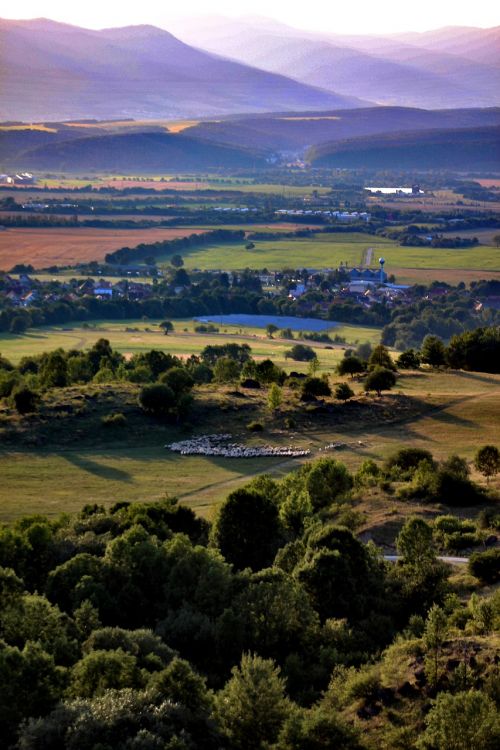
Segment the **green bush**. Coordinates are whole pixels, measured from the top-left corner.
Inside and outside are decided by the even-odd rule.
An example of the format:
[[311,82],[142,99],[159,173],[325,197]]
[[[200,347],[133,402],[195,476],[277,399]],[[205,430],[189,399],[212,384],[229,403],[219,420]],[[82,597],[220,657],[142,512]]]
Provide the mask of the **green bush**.
[[256,432],[261,432],[265,429],[262,423],[258,421],[250,421],[246,426],[249,431]]
[[484,583],[492,584],[500,580],[500,549],[496,548],[482,552],[474,552],[469,559],[469,572]]
[[126,426],[127,420],[124,414],[120,412],[110,414],[103,416],[101,420],[101,424],[105,427],[121,427]]
[[354,392],[347,383],[341,383],[336,386],[334,393],[336,399],[344,401],[348,400],[354,396]]
[[316,358],[316,355],[314,351],[310,346],[303,344],[296,344],[289,350],[285,352],[285,358],[290,358],[296,361],[310,361]]
[[477,535],[471,532],[453,532],[445,537],[444,543],[447,550],[459,550],[471,547],[477,544],[478,540]]
[[434,460],[432,455],[428,450],[417,448],[402,448],[390,456],[386,462],[386,467],[390,470],[396,467],[405,472],[411,472],[417,468],[421,461],[427,461],[434,465]]
[[327,381],[322,378],[314,377],[307,377],[302,384],[302,397],[307,398],[319,396],[330,396],[332,393]]
[[37,392],[26,386],[21,386],[14,388],[12,395],[12,400],[16,409],[19,414],[25,414],[37,412],[40,398]]

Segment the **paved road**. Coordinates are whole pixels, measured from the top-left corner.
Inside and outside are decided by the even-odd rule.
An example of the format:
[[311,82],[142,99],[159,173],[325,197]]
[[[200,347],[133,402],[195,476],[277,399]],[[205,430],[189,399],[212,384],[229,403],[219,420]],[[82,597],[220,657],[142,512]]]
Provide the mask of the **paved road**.
[[[439,556],[438,559],[446,563],[453,565],[460,565],[468,563],[468,558],[464,557],[444,556]],[[392,562],[396,562],[401,559],[401,556],[393,555],[384,555],[384,559]]]

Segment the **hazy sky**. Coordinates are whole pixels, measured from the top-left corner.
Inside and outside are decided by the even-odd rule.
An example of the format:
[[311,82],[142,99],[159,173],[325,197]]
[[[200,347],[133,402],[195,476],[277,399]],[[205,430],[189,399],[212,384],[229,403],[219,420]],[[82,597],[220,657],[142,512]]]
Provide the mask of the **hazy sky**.
[[488,27],[500,25],[500,5],[493,0],[476,0],[472,2],[460,2],[456,0],[420,0],[413,2],[405,0],[360,0],[339,2],[324,0],[209,0],[185,0],[176,4],[159,0],[143,0],[133,3],[114,0],[87,0],[81,3],[71,3],[66,0],[19,0],[0,11],[0,16],[11,18],[25,18],[44,17],[93,28],[149,23],[168,29],[170,19],[178,16],[217,14],[233,17],[250,14],[271,17],[297,27],[328,32],[351,33],[374,33],[429,30],[448,25],[462,25]]

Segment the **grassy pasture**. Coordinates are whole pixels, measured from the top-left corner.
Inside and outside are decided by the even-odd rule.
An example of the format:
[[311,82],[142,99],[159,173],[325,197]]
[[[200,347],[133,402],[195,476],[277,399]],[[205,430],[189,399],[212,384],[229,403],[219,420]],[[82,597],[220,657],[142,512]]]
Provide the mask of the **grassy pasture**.
[[[312,185],[305,186],[257,182],[230,177],[222,178],[218,175],[202,173],[176,173],[129,175],[118,174],[94,173],[90,170],[85,174],[68,174],[52,175],[48,177],[40,176],[37,182],[42,186],[50,188],[81,188],[89,184],[96,188],[110,186],[118,189],[129,188],[145,188],[157,190],[165,189],[186,191],[211,190],[215,192],[226,191],[232,191],[246,193],[260,193],[272,195],[299,196],[310,195],[314,192],[325,194],[330,192],[330,188]],[[173,128],[185,129],[183,120],[180,124],[172,124]],[[89,125],[89,129],[95,126]]]
[[387,248],[385,255],[387,266],[411,269],[450,269],[454,270],[461,269],[492,271],[498,271],[500,266],[500,250],[491,246],[485,246],[481,245],[467,248],[455,248],[451,249],[424,247],[403,247],[394,245]]
[[[362,261],[367,247],[374,247],[374,256],[378,258],[380,254],[386,254],[393,244],[389,240],[354,232],[338,234],[318,234],[308,238],[255,241],[255,248],[247,251],[244,243],[229,243],[184,251],[183,255],[186,267],[191,268],[236,270],[247,267],[257,269],[266,268],[276,270],[284,268],[314,267],[318,268],[337,267],[342,261],[354,265],[359,265]],[[162,262],[160,255],[157,262]],[[166,256],[163,261],[169,261]]]
[[[371,267],[378,267],[378,257],[383,255],[386,260],[385,270],[390,274],[394,273],[399,283],[415,283],[437,279],[450,282],[463,280],[467,281],[500,276],[500,250],[492,246],[480,245],[476,247],[459,249],[440,249],[424,247],[403,247],[387,239],[355,232],[336,234],[317,234],[307,238],[299,238],[256,241],[254,250],[246,250],[244,243],[230,243],[210,246],[184,251],[183,256],[187,268],[218,269],[236,270],[247,267],[256,269],[265,268],[276,270],[288,267],[311,267],[315,268],[336,267],[342,262],[355,266],[361,264],[369,247],[373,248]],[[168,262],[168,256],[159,256],[158,263]]]
[[[114,322],[107,321],[90,328],[84,328],[81,324],[68,327],[48,327],[33,329],[22,335],[0,334],[0,352],[16,364],[23,356],[34,355],[60,347],[66,349],[87,349],[100,338],[109,338],[112,347],[125,354],[131,354],[152,349],[160,349],[182,357],[198,354],[206,345],[233,342],[249,344],[256,359],[271,357],[276,363],[289,369],[307,370],[307,364],[285,359],[285,353],[295,342],[283,339],[267,338],[263,329],[225,325],[219,326],[220,334],[201,334],[193,332],[196,323],[191,320],[174,321],[175,332],[166,336],[157,328],[158,321],[129,321]],[[374,345],[380,341],[380,329],[360,326],[340,324],[331,330],[331,334],[344,336],[349,343],[369,341]],[[333,368],[343,354],[342,347],[333,345],[334,349],[326,349],[325,345],[307,341],[317,352],[322,370]]]
[[434,281],[444,282],[455,285],[462,281],[469,285],[471,281],[477,281],[487,279],[493,279],[500,280],[500,270],[482,270],[438,268],[437,269],[427,268],[401,268],[395,267],[390,269],[395,276],[398,283],[410,285],[420,283],[430,284]]
[[[50,443],[33,448],[5,445],[0,450],[0,519],[8,520],[26,513],[75,511],[85,502],[97,502],[109,505],[118,500],[152,500],[171,492],[204,516],[210,516],[214,508],[231,490],[262,472],[279,476],[301,463],[296,459],[267,459],[235,460],[197,456],[185,457],[171,453],[162,446],[170,440],[190,433],[186,429],[146,427],[136,430],[132,427],[119,437],[104,434],[98,423],[83,442],[69,434],[65,445],[56,449]],[[326,453],[344,461],[353,471],[367,458],[382,460],[399,447],[409,445],[427,448],[440,460],[457,451],[470,461],[478,445],[498,441],[497,425],[500,418],[500,376],[457,372],[444,373],[420,372],[406,374],[399,379],[394,395],[375,400],[380,418],[372,418],[368,410],[343,420],[333,415],[320,418],[303,416],[295,431],[282,430],[282,418],[272,419],[265,410],[265,392],[250,395],[242,403],[223,388],[216,393],[202,389],[197,398],[203,403],[207,398],[213,401],[211,415],[195,432],[229,431],[239,440],[280,444],[293,444],[311,449],[311,460],[324,455],[328,443],[341,441],[345,449]],[[367,496],[363,502],[363,511],[385,523],[394,521],[396,515],[415,513],[415,505],[386,499],[381,505]],[[251,437],[244,427],[250,412],[241,409],[252,400],[267,428],[260,438]],[[412,409],[386,421],[385,417],[400,397],[398,391],[411,398]],[[292,398],[290,394],[282,411],[290,410]],[[53,429],[64,430],[61,416]],[[355,382],[354,387],[359,394],[362,385]],[[434,510],[422,508],[425,515]]]

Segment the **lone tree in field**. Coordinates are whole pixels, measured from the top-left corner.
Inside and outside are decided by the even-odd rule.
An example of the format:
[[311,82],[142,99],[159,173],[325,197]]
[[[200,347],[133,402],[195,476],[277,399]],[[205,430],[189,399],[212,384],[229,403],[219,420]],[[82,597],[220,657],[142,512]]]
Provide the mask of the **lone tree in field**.
[[377,367],[370,372],[364,384],[364,389],[366,392],[375,391],[379,397],[383,390],[389,390],[396,384],[396,376],[393,371],[382,367]]
[[496,446],[490,445],[486,445],[480,448],[479,448],[475,456],[474,463],[475,468],[486,477],[488,483],[491,476],[495,476],[500,470],[500,452]]
[[340,375],[350,375],[351,379],[353,379],[355,374],[361,373],[366,369],[363,363],[358,357],[354,356],[347,356],[342,359],[337,366],[337,373]]
[[168,333],[173,331],[174,327],[171,321],[167,320],[165,320],[159,324],[159,326],[163,331],[165,335],[168,335]]
[[173,255],[170,261],[171,265],[175,268],[181,268],[184,264],[183,258],[180,254],[176,254],[174,255]]
[[268,406],[271,412],[276,412],[281,405],[282,401],[282,390],[276,383],[272,383],[269,391],[268,398]]
[[269,338],[273,338],[273,334],[277,332],[279,330],[277,326],[271,323],[266,326],[266,333]]

